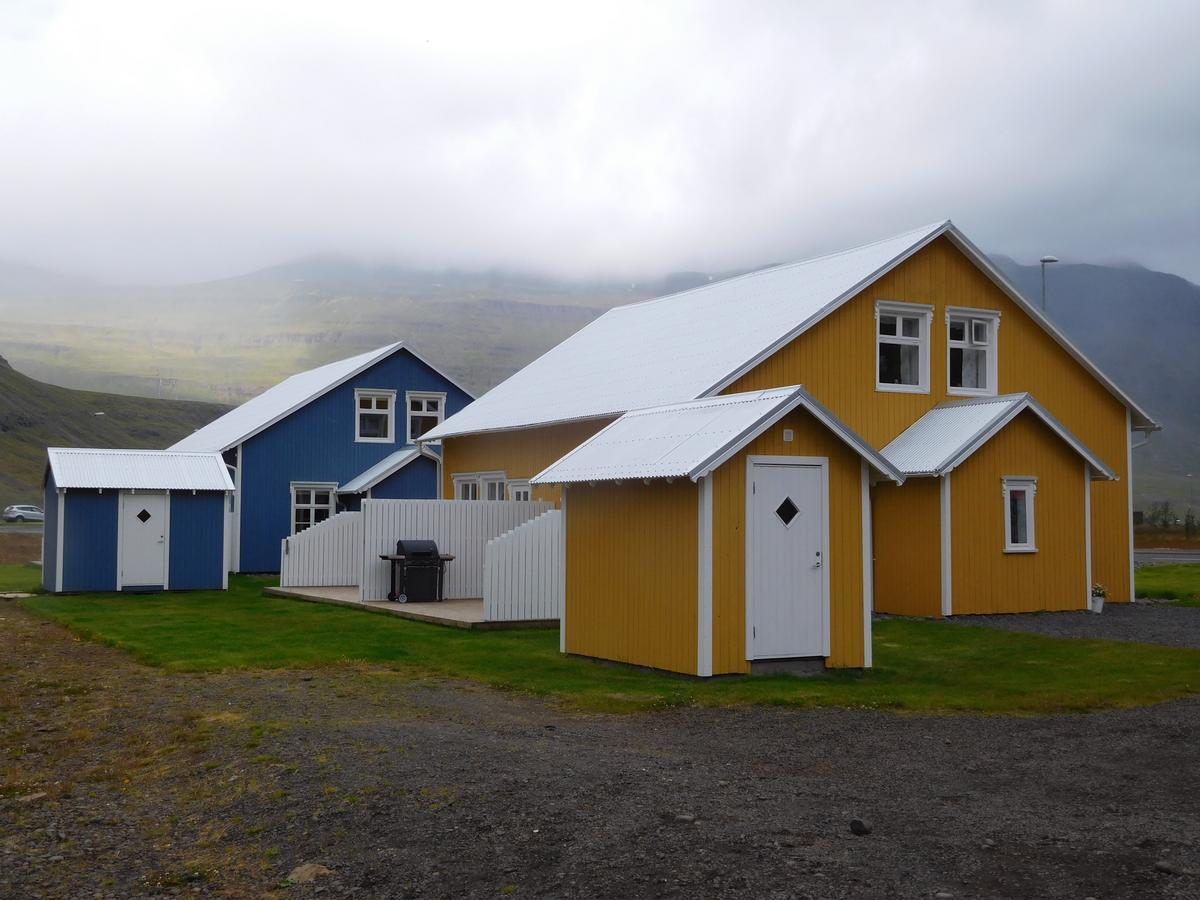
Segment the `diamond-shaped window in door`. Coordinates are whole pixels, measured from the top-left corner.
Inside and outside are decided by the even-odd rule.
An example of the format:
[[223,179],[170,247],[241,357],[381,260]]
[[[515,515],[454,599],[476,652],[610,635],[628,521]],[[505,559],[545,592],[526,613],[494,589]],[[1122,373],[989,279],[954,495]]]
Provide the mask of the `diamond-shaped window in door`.
[[135,516],[144,524],[151,518],[151,514],[144,508]]
[[789,526],[799,512],[799,509],[789,496],[784,498],[783,502],[775,509],[776,514],[785,526]]

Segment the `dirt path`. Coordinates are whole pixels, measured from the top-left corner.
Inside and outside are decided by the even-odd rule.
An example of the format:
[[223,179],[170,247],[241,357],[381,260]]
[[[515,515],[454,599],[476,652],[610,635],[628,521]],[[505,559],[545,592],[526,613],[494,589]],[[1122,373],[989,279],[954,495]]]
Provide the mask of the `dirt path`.
[[[0,738],[5,754],[0,792],[0,897],[271,896],[442,897],[562,896],[905,897],[1195,897],[1200,875],[1157,872],[1156,861],[1200,871],[1200,701],[1082,717],[1028,719],[902,716],[858,711],[684,710],[625,718],[565,715],[532,700],[465,685],[411,680],[377,669],[180,676],[138,666],[116,651],[82,641],[7,604],[0,604]],[[311,885],[284,887],[291,868],[310,861],[334,870]],[[854,816],[870,821],[874,833],[856,838],[847,827]]]

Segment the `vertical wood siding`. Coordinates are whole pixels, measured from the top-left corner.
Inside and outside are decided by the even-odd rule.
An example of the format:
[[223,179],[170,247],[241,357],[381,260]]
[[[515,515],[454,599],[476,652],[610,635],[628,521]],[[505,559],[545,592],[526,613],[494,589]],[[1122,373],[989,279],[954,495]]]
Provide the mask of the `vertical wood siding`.
[[489,541],[485,551],[483,590],[484,618],[488,621],[523,621],[560,619],[565,593],[565,555],[563,513],[559,510],[550,510],[537,517]]
[[364,600],[385,599],[389,589],[390,567],[379,555],[394,553],[397,539],[433,539],[441,552],[456,556],[446,567],[444,595],[447,599],[482,598],[485,549],[490,540],[551,509],[549,503],[506,501],[404,500],[367,500],[362,503],[363,553],[360,597]]
[[[826,664],[835,667],[858,667],[864,664],[861,472],[860,457],[808,414],[797,409],[713,473],[713,674],[749,672],[745,643],[746,527],[746,456],[755,455],[820,456],[829,458],[830,535],[829,542],[831,655]],[[783,441],[783,431],[788,428],[794,431],[793,442]]]
[[[448,438],[444,442],[443,497],[454,498],[453,474],[486,471],[504,471],[510,479],[529,479],[605,427],[613,419],[603,419],[568,423],[542,427]],[[556,485],[534,485],[532,499],[558,503],[561,497],[561,488]]]
[[571,486],[567,508],[567,547],[565,652],[692,674],[697,673],[698,486],[684,478],[670,483],[663,481]]
[[68,490],[65,497],[63,540],[63,580],[60,591],[111,591],[116,589],[119,554],[117,539],[117,527],[119,511],[119,493],[115,491]]
[[[872,490],[873,546],[875,561],[874,606],[877,611],[901,615],[935,617],[941,615],[940,478],[911,478],[900,487],[890,482],[877,484]],[[957,488],[957,472],[952,485]]]
[[280,587],[347,586],[357,585],[362,574],[363,555],[362,512],[341,512],[324,521],[282,541],[280,569]]
[[[1093,486],[1093,577],[1111,588],[1110,601],[1129,601],[1130,554],[1126,448],[1128,439],[1125,407],[945,238],[941,238],[908,260],[727,388],[728,393],[801,383],[875,447],[882,447],[930,408],[947,398],[947,334],[945,306],[960,306],[1000,311],[998,372],[1000,393],[1029,391],[1120,476],[1120,482],[1096,482]],[[930,394],[876,392],[875,300],[893,300],[932,304]]]
[[170,497],[169,572],[169,590],[221,589],[225,578],[224,564],[226,509],[226,497],[224,493],[210,492],[172,491]]
[[[953,534],[953,614],[987,613],[1085,609],[1088,595],[1084,523],[1085,503],[1080,458],[1033,414],[1025,411],[952,473],[951,486]],[[1002,479],[1006,476],[1034,476],[1038,478],[1035,500],[1035,553],[1005,553],[1005,510]]]

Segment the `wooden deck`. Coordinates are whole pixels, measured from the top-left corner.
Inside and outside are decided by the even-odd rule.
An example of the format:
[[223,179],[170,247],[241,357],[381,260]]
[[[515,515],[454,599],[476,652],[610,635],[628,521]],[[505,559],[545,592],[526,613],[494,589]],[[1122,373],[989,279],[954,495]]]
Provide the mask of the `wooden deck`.
[[433,602],[398,603],[384,600],[363,602],[359,600],[359,588],[355,586],[337,586],[333,587],[273,587],[264,589],[266,594],[310,602],[325,603],[422,622],[466,629],[491,630],[556,627],[560,624],[555,620],[485,621],[482,599],[457,599]]

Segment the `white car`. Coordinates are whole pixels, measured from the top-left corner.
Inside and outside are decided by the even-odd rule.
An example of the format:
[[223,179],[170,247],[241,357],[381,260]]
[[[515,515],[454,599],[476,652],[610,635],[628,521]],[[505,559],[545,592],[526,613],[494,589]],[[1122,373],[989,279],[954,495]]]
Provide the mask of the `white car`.
[[44,521],[44,513],[39,507],[31,505],[24,505],[18,504],[7,506],[3,512],[2,517],[6,522]]

